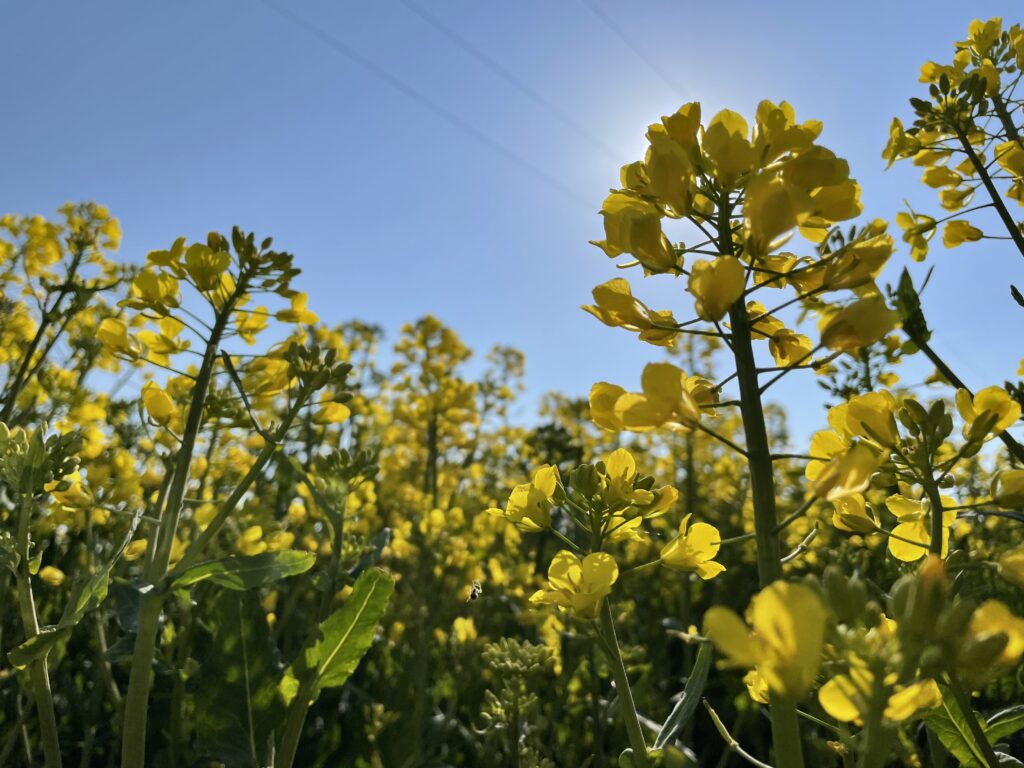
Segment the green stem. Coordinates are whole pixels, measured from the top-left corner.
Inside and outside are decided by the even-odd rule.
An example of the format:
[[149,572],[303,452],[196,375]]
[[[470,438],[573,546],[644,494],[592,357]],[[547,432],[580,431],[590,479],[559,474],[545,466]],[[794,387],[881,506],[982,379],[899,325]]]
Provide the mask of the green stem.
[[30,378],[27,374],[33,365],[35,353],[53,321],[59,314],[61,304],[73,287],[75,278],[85,252],[84,247],[76,247],[66,278],[55,301],[51,307],[43,310],[39,327],[28,346],[22,353],[21,363],[14,377],[4,393],[3,407],[0,411],[0,421],[9,422],[19,394]]
[[600,613],[600,631],[605,651],[608,656],[618,696],[620,713],[625,725],[633,754],[633,763],[639,768],[647,768],[650,764],[648,757],[646,744],[636,710],[626,671],[617,640],[609,601],[605,598]]
[[[49,768],[60,768],[62,761],[53,700],[49,679],[47,659],[45,655],[33,662],[29,666],[30,684],[39,719],[40,736],[43,746],[45,765]],[[17,547],[20,560],[17,582],[18,601],[26,640],[40,634],[31,581],[29,546],[29,527],[32,504],[32,497],[26,494],[21,497],[19,505],[17,537]]]
[[289,709],[281,738],[280,746],[275,757],[274,768],[292,768],[315,683],[315,677],[311,674],[301,685]]
[[762,588],[781,577],[782,573],[780,562],[781,552],[778,537],[774,529],[778,523],[776,508],[773,470],[762,404],[760,397],[749,330],[746,320],[746,311],[741,300],[729,311],[734,330],[734,353],[738,374],[738,382],[741,394],[741,412],[746,440],[753,506],[759,582]]
[[943,510],[941,498],[938,488],[930,469],[923,478],[923,488],[931,506],[930,515],[930,534],[929,553],[941,557],[943,553],[943,544],[945,528],[943,518]]
[[884,675],[885,669],[876,664],[872,671],[873,679],[871,696],[863,733],[864,747],[859,764],[860,768],[881,768],[885,765],[889,755],[892,731],[884,726],[884,712],[888,699],[884,681]]
[[337,519],[334,529],[334,536],[332,542],[332,549],[328,566],[324,590],[321,596],[318,621],[322,622],[327,619],[330,614],[338,588],[338,584],[341,568],[341,558],[344,541],[344,521],[348,500],[347,492],[343,497],[337,511]]
[[247,492],[269,462],[280,449],[280,444],[297,417],[314,392],[321,388],[329,374],[325,369],[300,391],[291,409],[285,417],[272,440],[265,443],[256,459],[228,497],[221,505],[216,514],[206,527],[187,547],[181,558],[167,574],[165,582],[170,583],[188,568],[195,564],[203,554],[210,542],[214,539]]
[[1008,137],[1019,144],[1021,143],[1021,138],[1017,127],[1013,122],[1012,118],[1007,109],[1005,102],[1000,95],[996,94],[991,99],[997,115],[1004,128]]
[[147,717],[157,634],[164,596],[155,586],[166,575],[180,515],[191,462],[203,415],[208,390],[212,380],[214,366],[219,354],[219,346],[235,305],[246,289],[248,275],[241,274],[234,291],[218,312],[206,348],[194,388],[180,447],[176,455],[174,471],[154,544],[151,540],[153,556],[147,561],[145,573],[152,590],[143,596],[140,603],[139,623],[126,696],[122,744],[122,768],[144,768],[145,762]]
[[1024,257],[1024,237],[1005,204],[984,164],[963,132],[957,127],[956,133],[961,145],[985,188],[1004,226],[1020,253]]
[[[781,551],[779,539],[773,466],[751,338],[751,329],[744,299],[742,295],[728,311],[733,332],[732,346],[737,374],[752,496],[759,582],[762,589],[782,577]],[[802,768],[803,762],[799,723],[795,705],[792,701],[773,694],[770,698],[770,710],[774,748],[779,768]],[[718,229],[720,251],[730,256],[733,251],[730,211],[727,205],[720,213]]]
[[[708,702],[706,698],[702,702],[719,734],[725,742],[727,749],[719,763],[720,767],[724,764],[730,753],[734,753],[756,768],[773,768],[756,758],[745,750],[731,734],[718,715]],[[746,712],[741,713],[741,718]]]

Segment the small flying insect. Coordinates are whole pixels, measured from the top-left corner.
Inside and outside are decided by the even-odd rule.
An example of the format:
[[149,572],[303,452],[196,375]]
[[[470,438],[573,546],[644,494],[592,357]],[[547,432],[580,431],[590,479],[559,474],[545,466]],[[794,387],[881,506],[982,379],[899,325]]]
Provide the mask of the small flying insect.
[[474,580],[471,585],[471,589],[466,600],[467,603],[477,600],[481,596],[483,592],[481,584],[478,580]]

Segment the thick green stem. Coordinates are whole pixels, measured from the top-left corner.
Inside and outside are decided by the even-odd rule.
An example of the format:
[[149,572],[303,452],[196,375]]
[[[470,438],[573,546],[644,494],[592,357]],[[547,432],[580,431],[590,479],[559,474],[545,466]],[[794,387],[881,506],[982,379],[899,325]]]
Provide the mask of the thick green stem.
[[606,653],[607,653],[618,695],[620,714],[624,721],[633,755],[633,763],[640,768],[645,768],[650,765],[647,753],[647,748],[635,706],[625,667],[618,644],[609,602],[605,599],[600,612],[600,626]]
[[1000,762],[981,725],[978,720],[970,701],[970,695],[959,679],[950,674],[949,687],[966,722],[989,768],[998,768]]
[[791,700],[773,693],[769,696],[773,748],[776,768],[803,768],[802,741],[796,704]]
[[[46,655],[29,665],[29,672],[32,694],[38,714],[41,740],[43,745],[45,765],[49,768],[60,768],[62,762],[53,699],[49,681]],[[18,600],[26,641],[39,634],[39,627],[31,581],[29,543],[29,532],[30,516],[33,502],[31,496],[25,495],[20,499],[18,516],[17,545],[20,561],[17,583]]]
[[[189,546],[174,568],[167,573],[163,581],[171,581],[200,558],[209,542],[214,538],[271,458],[279,449],[277,442],[268,442],[246,474],[223,504],[206,528]],[[139,632],[133,657],[126,707],[132,706],[132,681],[146,677],[146,687],[144,691],[137,691],[136,695],[143,703],[148,699],[149,673],[155,651],[155,641],[163,599],[162,593],[156,592],[142,597],[139,620]],[[327,375],[325,370],[302,390],[278,431],[277,438],[282,439],[313,392],[320,388]],[[141,752],[132,751],[132,759],[139,762],[128,762],[124,752],[122,756],[122,765],[141,766],[144,759],[145,712],[140,716],[132,717],[132,726],[142,730]],[[128,727],[130,710],[126,708],[125,729]],[[145,646],[140,643],[145,636],[149,638]],[[133,745],[139,743],[137,737],[132,740]],[[125,733],[125,746],[129,742]],[[301,721],[298,726],[301,732]]]
[[279,747],[276,753],[274,768],[292,768],[294,761],[314,686],[315,686],[314,677],[312,675],[302,683],[296,696],[292,703],[288,712]]
[[152,666],[156,648],[156,638],[164,595],[155,587],[167,573],[192,459],[215,363],[219,354],[219,346],[236,303],[246,289],[247,277],[242,275],[230,297],[219,310],[207,344],[200,370],[196,380],[179,450],[176,456],[173,476],[152,550],[152,558],[147,561],[146,577],[152,591],[141,598],[138,630],[125,702],[125,712],[122,739],[122,768],[144,768],[145,762],[147,717],[152,674]]
[[[773,465],[751,337],[751,329],[744,298],[740,297],[730,309],[729,316],[732,327],[732,346],[740,395],[740,405],[751,485],[759,582],[762,589],[782,577],[781,551],[778,532]],[[798,717],[794,702],[772,694],[769,700],[774,749],[778,768],[803,768],[803,759]],[[731,210],[727,207],[720,212],[718,231],[720,252],[732,256],[733,246],[730,219]]]
[[889,756],[892,734],[891,730],[884,725],[884,712],[888,699],[884,681],[884,675],[885,669],[876,664],[873,670],[873,682],[869,709],[866,719],[862,737],[864,741],[864,748],[861,753],[860,768],[883,768]]
[[129,676],[129,684],[124,701],[124,719],[122,735],[122,767],[127,768],[143,768],[145,761],[147,713],[153,661],[155,653],[160,614],[162,609],[162,595],[152,592],[141,597],[140,602],[137,633]]
[[778,522],[776,509],[773,467],[757,376],[745,306],[741,298],[730,310],[730,318],[733,328],[733,345],[741,403],[741,414],[744,428],[753,506],[759,582],[763,588],[782,576],[780,539],[775,531]]

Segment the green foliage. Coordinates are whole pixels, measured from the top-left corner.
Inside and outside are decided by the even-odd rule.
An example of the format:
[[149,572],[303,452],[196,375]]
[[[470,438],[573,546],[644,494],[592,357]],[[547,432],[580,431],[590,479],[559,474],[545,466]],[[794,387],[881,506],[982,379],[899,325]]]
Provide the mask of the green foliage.
[[250,556],[231,556],[218,560],[198,564],[186,570],[170,584],[172,589],[181,589],[207,581],[227,589],[238,591],[254,589],[307,571],[315,564],[315,556],[307,552],[286,550],[274,552],[266,552]]
[[320,624],[316,642],[305,650],[300,661],[287,670],[282,685],[282,691],[287,702],[298,692],[297,681],[306,686],[312,701],[322,689],[343,685],[355,670],[372,643],[380,620],[387,609],[394,587],[394,580],[384,569],[372,568],[363,572],[356,581],[344,605]]
[[707,680],[712,660],[712,652],[710,644],[705,643],[700,645],[695,662],[685,687],[668,717],[663,724],[655,740],[654,749],[661,749],[671,744],[687,725],[697,711]]
[[274,748],[273,735],[284,713],[284,705],[278,694],[278,684],[281,674],[279,655],[265,616],[254,593],[220,590],[210,601],[206,630],[198,648],[203,661],[197,672],[192,697],[195,706],[196,752],[202,757],[222,761],[227,768],[256,768],[267,765]]

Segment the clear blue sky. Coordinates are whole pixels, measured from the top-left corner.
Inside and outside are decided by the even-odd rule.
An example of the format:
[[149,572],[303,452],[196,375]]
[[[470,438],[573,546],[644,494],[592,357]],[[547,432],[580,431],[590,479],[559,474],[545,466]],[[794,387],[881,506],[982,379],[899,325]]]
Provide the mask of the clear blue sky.
[[[194,239],[237,223],[297,254],[312,307],[326,322],[358,318],[383,324],[393,337],[400,324],[432,311],[452,326],[481,354],[494,342],[516,345],[527,354],[529,398],[520,415],[527,419],[539,394],[551,389],[583,394],[599,379],[636,388],[642,366],[661,353],[579,311],[593,286],[620,274],[588,240],[603,236],[598,206],[622,164],[643,156],[645,127],[686,100],[701,100],[707,116],[725,105],[750,115],[759,99],[790,100],[799,118],[825,121],[824,143],[850,160],[870,216],[893,217],[904,197],[938,208],[909,165],[884,173],[880,153],[892,115],[906,115],[921,64],[928,58],[947,60],[973,17],[1024,21],[1020,2],[720,2],[573,0],[375,0],[371,2],[282,2],[285,14],[261,1],[50,2],[0,1],[5,31],[0,63],[5,79],[0,210],[49,214],[65,200],[95,199],[110,206],[125,228],[122,256],[135,261],[183,233]],[[998,383],[1014,374],[1023,349],[1004,352],[1022,317],[1007,293],[1011,278],[1023,282],[1020,257],[998,243],[943,252],[937,238],[927,305],[939,348],[976,386]],[[775,395],[790,404],[795,435],[807,434],[823,421],[811,376],[797,375]],[[638,295],[687,317],[681,283],[629,273]],[[893,278],[906,257],[902,253],[886,274]]]

